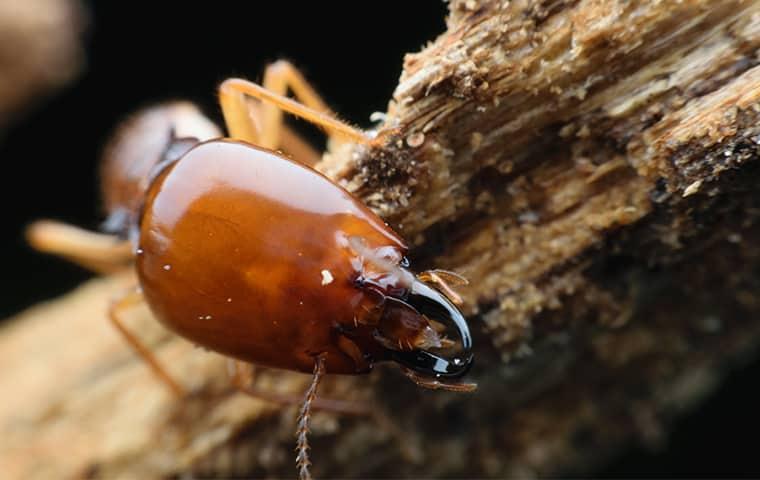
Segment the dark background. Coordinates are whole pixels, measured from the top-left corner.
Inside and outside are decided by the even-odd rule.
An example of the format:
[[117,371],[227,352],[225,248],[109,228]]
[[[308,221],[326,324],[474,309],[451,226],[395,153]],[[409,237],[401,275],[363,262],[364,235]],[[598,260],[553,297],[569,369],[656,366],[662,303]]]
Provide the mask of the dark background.
[[[95,167],[101,148],[116,124],[129,112],[157,101],[181,97],[197,102],[214,120],[221,120],[215,101],[215,87],[228,76],[240,76],[259,81],[265,63],[286,57],[302,69],[335,111],[354,123],[365,126],[372,111],[384,111],[400,74],[403,53],[416,51],[443,30],[446,5],[440,0],[375,2],[235,2],[175,3],[173,9],[168,2],[91,2],[86,37],[87,65],[83,75],[65,90],[40,103],[0,139],[0,155],[4,169],[0,203],[4,207],[3,266],[0,275],[2,290],[0,319],[38,301],[64,293],[90,276],[87,272],[58,259],[36,254],[23,244],[22,227],[32,219],[49,217],[92,228],[101,220]],[[758,425],[760,362],[755,362],[734,373],[711,400],[679,423],[664,452],[655,454],[639,450],[626,453],[597,476],[736,476],[760,474],[756,459],[757,442],[752,438]]]

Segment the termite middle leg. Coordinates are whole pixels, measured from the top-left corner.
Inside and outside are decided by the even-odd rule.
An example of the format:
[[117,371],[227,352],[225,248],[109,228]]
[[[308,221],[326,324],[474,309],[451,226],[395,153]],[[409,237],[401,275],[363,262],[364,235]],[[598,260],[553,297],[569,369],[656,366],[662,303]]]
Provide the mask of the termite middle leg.
[[[229,360],[232,383],[235,389],[251,397],[281,405],[294,405],[301,404],[303,399],[300,395],[275,392],[255,386],[256,367],[248,363],[236,360]],[[329,399],[315,398],[312,403],[312,407],[316,410],[328,411],[341,414],[356,415],[368,415],[372,412],[368,407],[354,402]]]
[[99,273],[108,273],[124,268],[133,258],[134,254],[130,242],[113,235],[99,233],[86,230],[60,222],[45,220],[41,220],[33,223],[27,227],[26,234],[27,240],[32,247],[40,251],[64,257],[86,268]]
[[140,357],[146,362],[153,372],[167,387],[175,396],[180,397],[185,396],[185,390],[180,385],[167,371],[160,363],[151,350],[141,342],[139,338],[125,326],[121,318],[124,311],[129,309],[144,302],[143,295],[139,289],[133,288],[122,295],[113,302],[110,307],[108,313],[111,322]]

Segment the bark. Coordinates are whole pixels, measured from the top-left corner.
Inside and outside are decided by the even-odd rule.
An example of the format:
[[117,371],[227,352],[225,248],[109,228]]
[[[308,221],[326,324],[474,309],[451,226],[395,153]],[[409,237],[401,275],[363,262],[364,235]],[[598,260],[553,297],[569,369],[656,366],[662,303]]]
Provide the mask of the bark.
[[[760,198],[752,188],[759,180],[760,126],[760,1],[463,1],[452,2],[447,31],[420,52],[408,55],[384,125],[394,132],[373,146],[334,145],[318,168],[340,181],[390,222],[412,245],[413,266],[453,269],[472,280],[462,291],[477,341],[477,364],[471,375],[481,386],[472,396],[416,389],[390,366],[365,377],[329,377],[320,395],[371,404],[377,415],[357,418],[320,412],[311,434],[316,476],[552,476],[588,472],[631,441],[660,446],[671,420],[696,405],[733,365],[754,355],[760,342],[759,285]],[[107,299],[132,280],[125,274],[92,281],[63,299],[28,311],[0,331],[0,363],[7,369],[0,382],[3,442],[0,463],[13,477],[79,475],[114,477],[198,475],[293,475],[294,411],[229,393],[223,359],[160,331],[145,310],[133,319],[142,336],[150,336],[161,358],[196,393],[180,402],[170,397],[109,329],[104,313]],[[309,376],[262,370],[258,386],[296,394],[304,391]]]

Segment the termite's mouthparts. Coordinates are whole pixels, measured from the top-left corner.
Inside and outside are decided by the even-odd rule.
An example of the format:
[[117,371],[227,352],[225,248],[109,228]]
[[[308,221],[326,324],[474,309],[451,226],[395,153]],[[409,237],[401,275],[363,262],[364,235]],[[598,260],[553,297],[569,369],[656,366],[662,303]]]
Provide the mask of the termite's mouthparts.
[[424,350],[400,351],[392,351],[391,356],[393,360],[410,369],[420,374],[437,378],[457,378],[466,374],[472,365],[474,356],[471,351],[472,347],[472,340],[468,325],[462,314],[445,295],[427,285],[421,281],[415,279],[412,285],[410,294],[406,301],[418,311],[429,318],[449,324],[453,324],[458,334],[461,345],[461,352],[452,358],[446,358]]

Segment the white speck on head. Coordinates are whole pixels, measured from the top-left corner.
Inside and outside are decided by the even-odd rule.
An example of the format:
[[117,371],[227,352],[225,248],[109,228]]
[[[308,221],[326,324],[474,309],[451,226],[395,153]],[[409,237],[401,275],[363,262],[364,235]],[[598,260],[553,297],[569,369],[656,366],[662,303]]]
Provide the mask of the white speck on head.
[[206,320],[211,320],[213,317],[211,315],[207,315],[203,318]]
[[301,305],[303,305],[303,301],[299,301],[299,305],[303,306]]
[[137,248],[136,250],[136,254],[138,255],[142,255],[144,252],[145,251],[141,248]]
[[231,303],[232,301],[232,299],[233,298],[229,297],[226,299],[227,303]]
[[334,278],[330,271],[326,269],[325,269],[321,271],[322,279],[321,284],[324,286],[329,284],[333,282]]
[[163,264],[163,269],[167,271],[171,270],[171,265],[169,264],[165,264],[164,266]]

